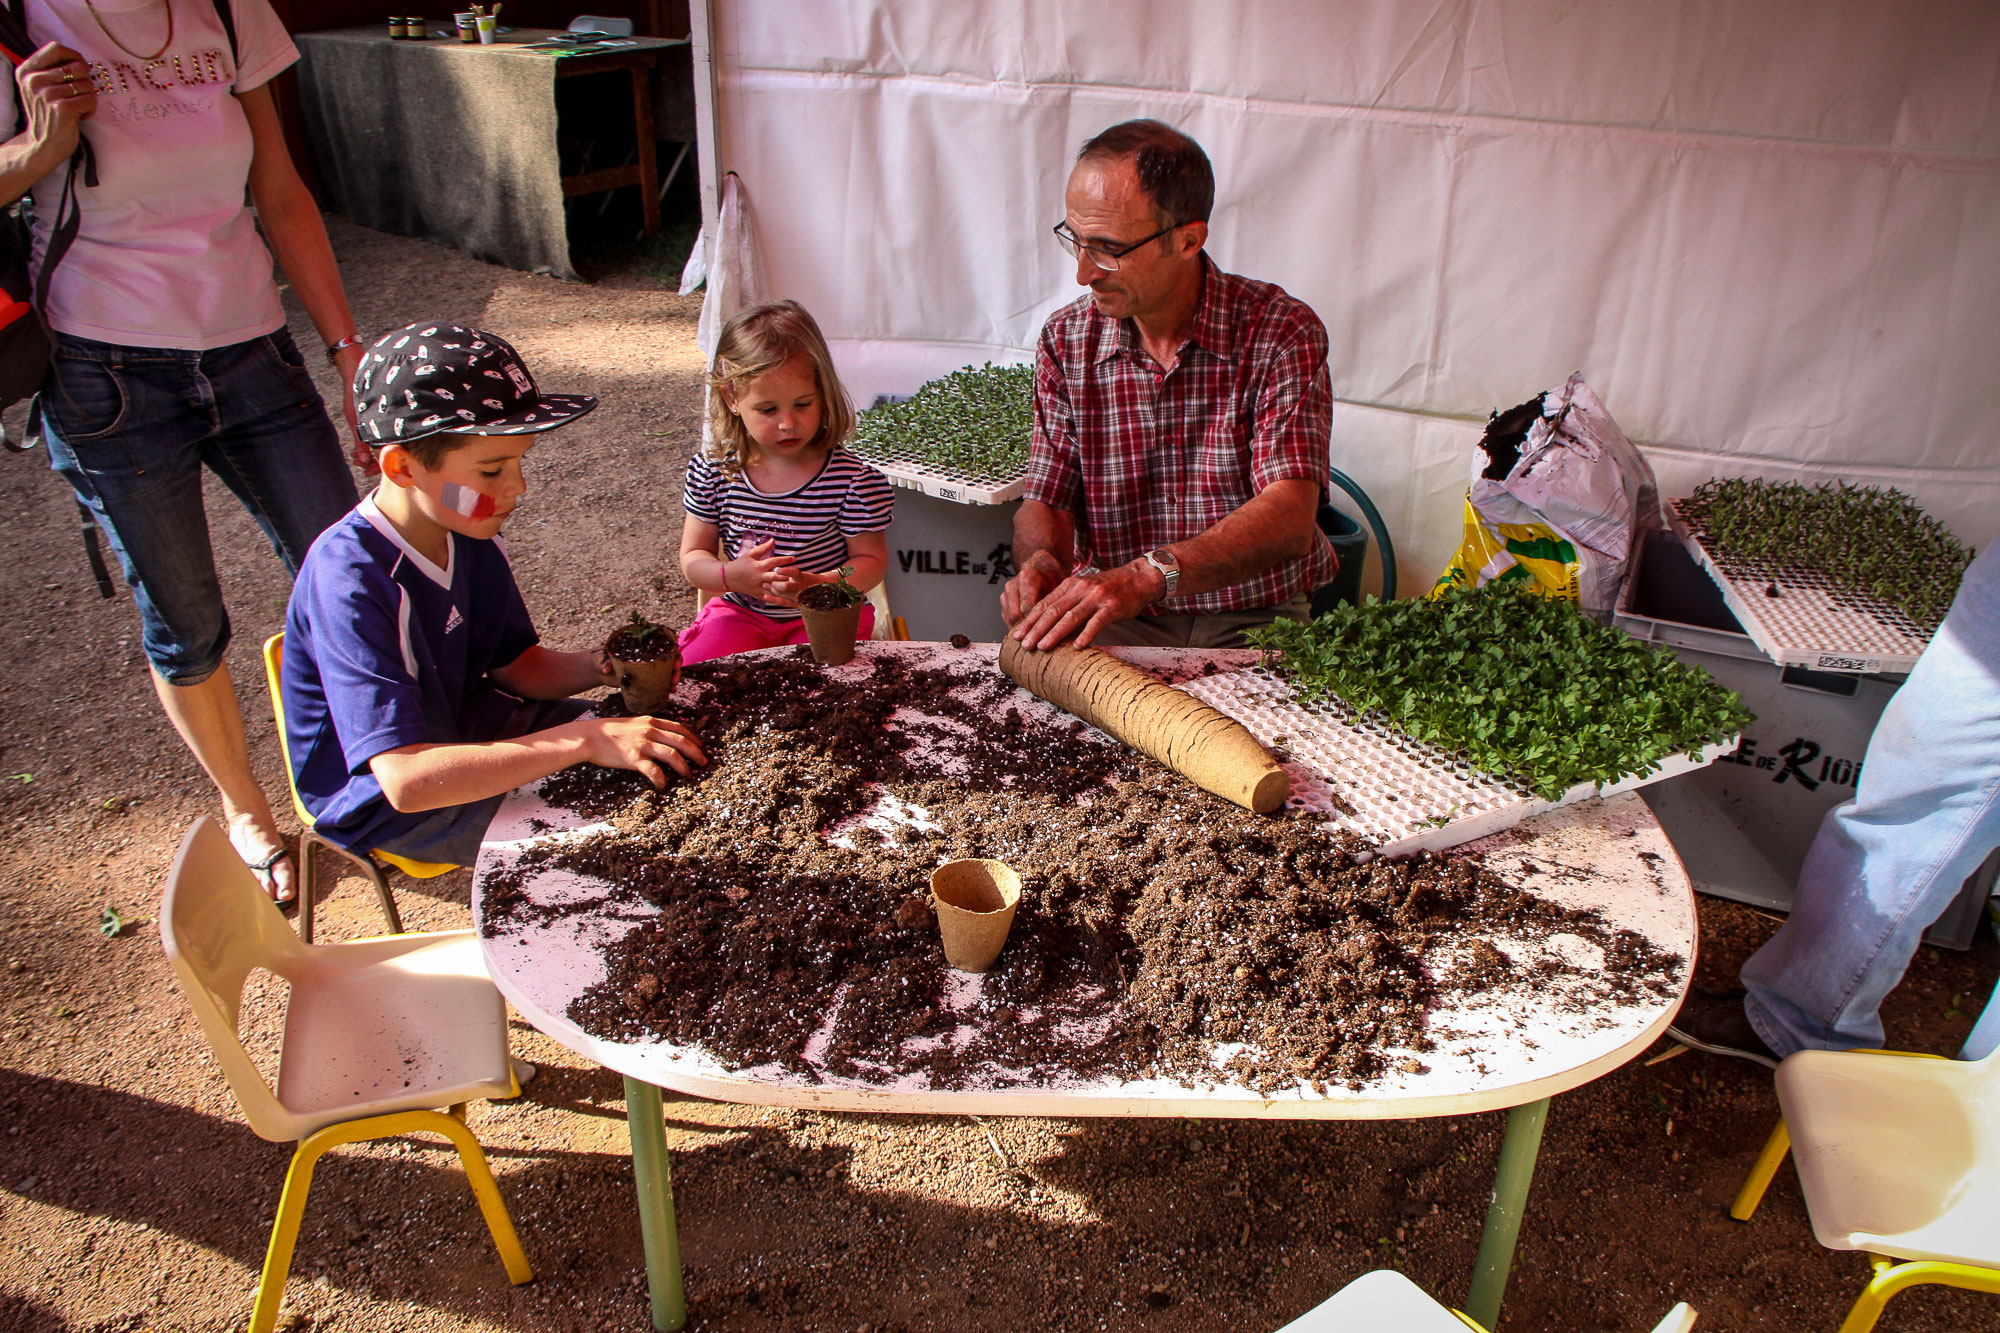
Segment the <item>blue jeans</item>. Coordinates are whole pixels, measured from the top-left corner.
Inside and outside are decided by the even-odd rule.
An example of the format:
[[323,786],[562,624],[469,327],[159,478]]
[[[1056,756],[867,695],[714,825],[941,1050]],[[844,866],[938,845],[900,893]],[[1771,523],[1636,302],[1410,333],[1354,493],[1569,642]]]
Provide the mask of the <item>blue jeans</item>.
[[[1923,932],[1947,909],[1966,880],[2000,841],[2000,544],[1990,544],[1970,566],[1946,620],[1882,715],[1868,747],[1855,798],[1828,813],[1802,867],[1791,914],[1783,928],[1744,964],[1745,1012],[1755,1030],[1780,1057],[1801,1049],[1873,1048],[1884,1043],[1879,1005],[1907,968]],[[1978,1058],[2000,1046],[2000,1005],[1990,1004],[1963,1050],[1964,1058]]]
[[354,506],[357,497],[335,429],[289,332],[284,331],[210,351],[124,347],[60,334],[40,401],[41,422],[52,465],[95,516],[119,559],[141,615],[145,653],[160,676],[178,685],[199,685],[218,669],[230,638],[203,507],[201,469],[207,465],[247,507],[292,573],[320,532]]

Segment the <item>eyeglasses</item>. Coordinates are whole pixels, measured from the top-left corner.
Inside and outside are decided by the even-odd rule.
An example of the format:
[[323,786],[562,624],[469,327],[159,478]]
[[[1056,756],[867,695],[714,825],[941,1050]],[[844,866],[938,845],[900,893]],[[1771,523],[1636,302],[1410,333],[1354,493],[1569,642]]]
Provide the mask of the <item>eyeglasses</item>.
[[1071,231],[1066,221],[1055,225],[1052,231],[1065,252],[1073,258],[1087,255],[1091,263],[1101,271],[1113,272],[1118,270],[1123,257],[1185,224],[1176,222],[1167,226],[1135,242],[1119,245],[1086,244]]

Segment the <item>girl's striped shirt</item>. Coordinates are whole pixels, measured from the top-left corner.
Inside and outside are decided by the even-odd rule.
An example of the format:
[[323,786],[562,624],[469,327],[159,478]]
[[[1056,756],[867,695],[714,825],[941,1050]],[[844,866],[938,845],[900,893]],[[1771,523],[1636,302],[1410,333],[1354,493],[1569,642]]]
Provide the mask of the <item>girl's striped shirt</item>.
[[[730,475],[698,453],[688,463],[683,501],[687,514],[718,529],[718,557],[727,562],[767,538],[775,538],[772,554],[786,556],[800,569],[822,574],[837,570],[848,558],[847,536],[887,529],[891,521],[893,504],[891,488],[884,475],[839,447],[830,451],[819,473],[804,486],[785,494],[766,494],[755,487],[744,474]],[[724,595],[734,604],[778,619],[797,618],[797,609],[768,603],[748,594],[730,592]]]

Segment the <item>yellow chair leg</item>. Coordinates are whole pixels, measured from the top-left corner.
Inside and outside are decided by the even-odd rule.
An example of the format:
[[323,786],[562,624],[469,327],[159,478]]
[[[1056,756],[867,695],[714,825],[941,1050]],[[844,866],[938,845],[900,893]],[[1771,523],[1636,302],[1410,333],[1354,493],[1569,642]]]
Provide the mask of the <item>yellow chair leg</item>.
[[457,1150],[462,1165],[512,1284],[519,1285],[529,1282],[534,1276],[480,1144],[463,1121],[463,1105],[455,1108],[456,1115],[440,1116],[440,1131],[450,1137]]
[[289,1167],[257,1291],[249,1333],[273,1333],[316,1163],[319,1157],[334,1147],[421,1132],[441,1134],[454,1145],[512,1284],[521,1285],[534,1277],[482,1150],[462,1118],[463,1105],[452,1115],[430,1110],[414,1110],[358,1119],[327,1127],[300,1140]]
[[1791,1143],[1787,1126],[1781,1117],[1740,1190],[1730,1210],[1731,1217],[1740,1221],[1750,1220],[1776,1173],[1790,1151]]
[[1898,1264],[1889,1259],[1870,1255],[1875,1274],[1851,1309],[1838,1333],[1870,1333],[1879,1319],[1889,1299],[1908,1288],[1920,1285],[1942,1285],[2000,1295],[2000,1271],[1941,1261],[1916,1261]]

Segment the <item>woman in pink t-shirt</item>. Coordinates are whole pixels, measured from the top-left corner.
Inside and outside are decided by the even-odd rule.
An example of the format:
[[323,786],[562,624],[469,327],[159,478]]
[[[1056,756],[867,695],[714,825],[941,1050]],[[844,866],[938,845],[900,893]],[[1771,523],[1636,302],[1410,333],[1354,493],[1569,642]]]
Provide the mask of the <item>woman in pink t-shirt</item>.
[[0,202],[33,192],[37,273],[80,134],[93,150],[98,185],[77,181],[81,228],[53,271],[43,313],[57,344],[31,423],[46,440],[52,463],[105,531],[136,599],[159,700],[220,791],[232,842],[280,902],[294,897],[294,870],[265,795],[252,776],[242,720],[224,654],[231,636],[201,507],[202,468],[212,470],[249,509],[292,571],[317,535],[356,503],[336,431],[289,333],[272,275],[274,254],[346,382],[363,352],[317,207],[290,162],[268,83],[298,55],[267,0],[39,0],[26,8],[35,51],[16,69],[17,98],[0,98]]

